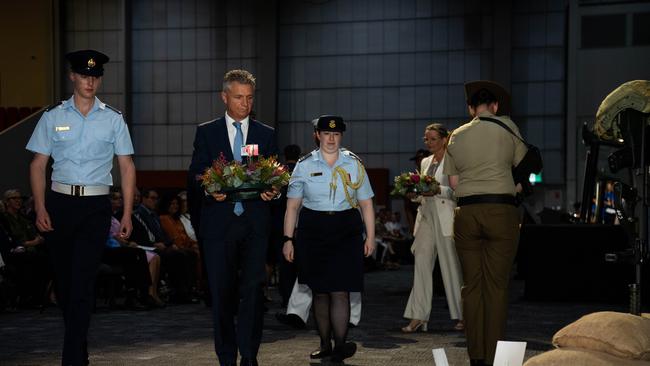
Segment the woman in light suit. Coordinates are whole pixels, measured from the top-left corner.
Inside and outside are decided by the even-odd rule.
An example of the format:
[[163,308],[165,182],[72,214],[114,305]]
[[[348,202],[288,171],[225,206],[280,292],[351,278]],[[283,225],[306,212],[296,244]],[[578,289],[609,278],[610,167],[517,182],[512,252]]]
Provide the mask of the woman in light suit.
[[414,232],[415,239],[411,249],[415,259],[414,284],[404,314],[405,318],[411,319],[410,323],[401,330],[406,333],[414,332],[419,329],[426,331],[431,309],[432,293],[432,274],[436,258],[438,256],[451,319],[458,320],[454,328],[458,330],[464,329],[461,307],[461,291],[462,277],[460,264],[455,248],[453,238],[453,224],[454,210],[456,206],[453,191],[449,185],[448,177],[443,174],[444,158],[449,132],[442,124],[434,123],[425,128],[424,143],[432,154],[422,160],[420,173],[429,175],[433,175],[440,185],[439,191],[435,193],[426,193],[416,196],[412,194],[412,200],[420,203],[416,220]]

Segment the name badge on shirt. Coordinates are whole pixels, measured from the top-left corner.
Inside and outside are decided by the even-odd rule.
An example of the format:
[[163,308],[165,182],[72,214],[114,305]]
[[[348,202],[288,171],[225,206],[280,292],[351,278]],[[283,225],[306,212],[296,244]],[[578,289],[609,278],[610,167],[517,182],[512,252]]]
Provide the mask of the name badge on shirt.
[[317,176],[321,176],[324,174],[321,172],[313,172],[315,173],[311,173],[311,175],[312,177]]
[[55,128],[55,132],[65,131],[69,131],[70,130],[70,126],[56,126]]
[[241,148],[241,156],[258,156],[259,154],[259,148],[257,144],[251,144],[247,145],[242,145]]

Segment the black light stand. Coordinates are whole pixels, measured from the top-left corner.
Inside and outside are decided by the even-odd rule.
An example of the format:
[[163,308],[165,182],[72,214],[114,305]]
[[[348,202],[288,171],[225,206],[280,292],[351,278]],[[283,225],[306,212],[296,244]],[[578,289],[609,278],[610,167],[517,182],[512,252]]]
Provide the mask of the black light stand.
[[[648,255],[648,209],[650,205],[650,192],[649,188],[650,180],[650,161],[649,156],[650,150],[648,134],[650,130],[647,125],[648,116],[635,110],[628,109],[618,114],[617,119],[623,138],[624,147],[618,151],[609,156],[608,160],[610,168],[613,172],[625,167],[631,171],[632,188],[618,183],[616,206],[619,220],[628,234],[628,239],[631,251],[627,256],[633,263],[635,267],[634,283],[629,285],[630,295],[630,313],[640,315],[641,311],[642,289],[642,271]],[[634,219],[636,202],[641,202],[638,219]]]
[[595,183],[598,176],[598,166],[599,150],[601,146],[605,146],[622,147],[623,145],[617,142],[601,141],[593,134],[585,121],[582,130],[582,136],[583,142],[588,148],[586,153],[582,200],[580,210],[580,217],[579,222],[584,223],[592,223],[593,214],[597,216],[598,210],[602,206],[601,193],[597,197],[597,210],[592,213],[591,206],[592,199],[595,193]]
[[[618,141],[609,141],[599,140],[584,123],[582,132],[583,142],[588,148],[586,157],[584,181],[580,219],[581,223],[591,223],[594,215],[598,218],[603,199],[602,189],[598,193],[596,205],[596,212],[592,212],[591,204],[595,189],[595,183],[597,179],[602,180],[598,176],[598,154],[601,146],[609,146],[621,148],[608,157],[609,168],[614,173],[624,168],[629,169],[631,186],[621,182],[615,182],[615,205],[619,221],[625,230],[628,237],[629,249],[624,252],[606,254],[605,260],[609,262],[624,262],[634,264],[635,268],[634,283],[629,284],[630,296],[630,313],[640,315],[641,311],[642,279],[643,266],[648,259],[649,250],[648,245],[648,210],[650,206],[650,141],[648,124],[650,120],[650,116],[631,109],[626,109],[618,114],[616,123],[620,129],[623,139]],[[636,214],[637,202],[641,202],[640,213]]]
[[579,222],[584,223],[591,223],[591,203],[594,192],[595,180],[597,170],[600,142],[594,134],[590,130],[586,122],[582,126],[582,134],[583,142],[588,148],[586,152],[582,201],[581,201]]
[[[640,197],[642,202],[639,224],[639,234],[634,241],[633,246],[635,269],[635,283],[630,284],[630,312],[637,315],[641,315],[642,283],[642,273],[643,265],[647,259],[648,249],[648,209],[650,205],[650,198],[648,186],[650,184],[648,152],[650,149],[648,136],[648,128],[646,118],[640,113],[629,109],[622,118],[627,118],[626,124],[630,127],[640,127],[640,135],[641,143],[636,150],[634,145],[632,150],[639,153],[633,155],[640,160],[637,168],[635,168],[635,181],[640,181],[642,190],[642,196]],[[634,126],[631,122],[637,122]]]

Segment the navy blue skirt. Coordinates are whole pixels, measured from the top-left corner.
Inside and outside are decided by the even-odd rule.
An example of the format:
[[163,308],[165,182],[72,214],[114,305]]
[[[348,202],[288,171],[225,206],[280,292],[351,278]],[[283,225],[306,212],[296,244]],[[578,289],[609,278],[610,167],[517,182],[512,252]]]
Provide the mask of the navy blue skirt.
[[298,269],[298,277],[299,283],[308,285],[312,291],[320,293],[342,291],[359,292],[363,290],[363,250],[364,241],[363,237],[364,227],[359,210],[355,209],[333,212],[314,211],[303,207],[300,214],[295,242],[295,257]]

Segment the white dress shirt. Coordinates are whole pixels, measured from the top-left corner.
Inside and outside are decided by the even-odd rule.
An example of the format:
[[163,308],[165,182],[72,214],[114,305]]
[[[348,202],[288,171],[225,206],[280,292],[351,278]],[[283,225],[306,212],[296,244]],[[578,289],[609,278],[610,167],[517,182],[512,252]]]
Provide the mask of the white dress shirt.
[[[229,140],[233,153],[235,148],[239,149],[242,147],[233,147],[236,133],[236,127],[232,124],[237,121],[229,116],[226,111],[225,116],[226,122]],[[241,127],[243,136],[243,140],[244,144],[246,144],[248,128],[249,126],[249,116],[238,122],[242,123]]]

